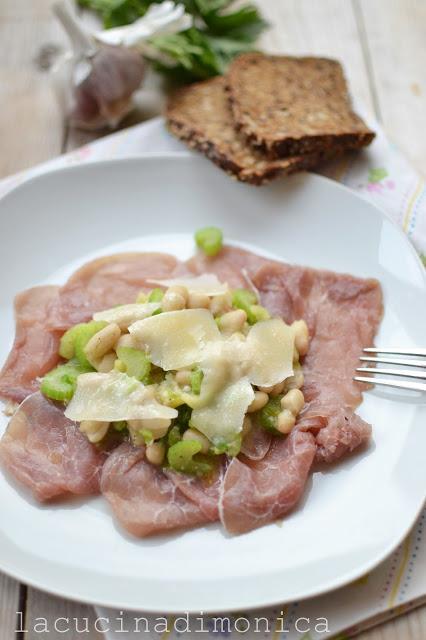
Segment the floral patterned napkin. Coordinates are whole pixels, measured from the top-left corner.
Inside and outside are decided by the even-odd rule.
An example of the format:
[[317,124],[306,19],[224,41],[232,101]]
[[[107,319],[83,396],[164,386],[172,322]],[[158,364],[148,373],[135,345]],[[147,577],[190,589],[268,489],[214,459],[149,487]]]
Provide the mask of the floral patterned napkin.
[[[204,638],[225,637],[231,639],[244,637],[277,640],[316,640],[322,638],[348,638],[371,626],[407,611],[426,602],[426,508],[408,537],[389,558],[372,572],[340,590],[308,601],[291,603],[266,610],[218,616],[158,616],[120,612],[97,607],[98,621],[108,639],[117,640],[127,631],[125,638],[142,637],[154,640],[175,640],[190,637],[189,633],[202,633]],[[370,122],[371,127],[379,133],[372,145],[364,151],[344,158],[327,167],[323,173],[345,185],[378,206],[405,232],[426,265],[426,182],[413,170],[375,122]],[[0,181],[0,197],[19,184],[31,177],[55,168],[103,159],[128,157],[155,152],[185,151],[181,144],[167,133],[162,118],[156,118],[150,121],[116,133],[36,167]]]

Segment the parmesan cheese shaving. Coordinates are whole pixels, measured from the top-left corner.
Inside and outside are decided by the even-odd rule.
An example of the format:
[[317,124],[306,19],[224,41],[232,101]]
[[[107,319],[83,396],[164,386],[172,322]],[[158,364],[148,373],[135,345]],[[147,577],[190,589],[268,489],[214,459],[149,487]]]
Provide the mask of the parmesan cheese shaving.
[[179,369],[192,365],[201,361],[207,345],[212,342],[220,340],[221,335],[211,313],[205,309],[186,309],[179,311],[165,312],[137,322],[129,326],[129,332],[147,348],[152,362],[166,371]]
[[127,329],[132,324],[138,321],[151,316],[153,312],[160,308],[160,303],[154,303],[127,304],[116,307],[95,313],[93,317],[94,321],[104,321],[110,323],[115,323],[122,329]]
[[176,410],[160,404],[155,400],[153,390],[137,380],[122,373],[113,371],[109,373],[91,373],[81,374],[77,380],[77,387],[73,397],[66,409],[65,416],[71,420],[79,422],[86,420],[105,421],[109,422],[114,421],[148,419],[174,419],[178,414]]
[[214,296],[221,295],[229,290],[227,283],[222,283],[215,274],[210,274],[208,273],[193,277],[185,277],[163,280],[147,280],[151,283],[166,287],[177,286],[183,286],[187,289],[189,293],[195,293],[204,294],[208,296]]
[[234,440],[236,435],[242,430],[244,418],[247,408],[254,398],[254,392],[250,383],[247,378],[241,378],[222,389],[214,398],[211,403],[204,407],[194,409],[191,418],[190,425],[198,430],[213,442],[221,441],[226,443]]

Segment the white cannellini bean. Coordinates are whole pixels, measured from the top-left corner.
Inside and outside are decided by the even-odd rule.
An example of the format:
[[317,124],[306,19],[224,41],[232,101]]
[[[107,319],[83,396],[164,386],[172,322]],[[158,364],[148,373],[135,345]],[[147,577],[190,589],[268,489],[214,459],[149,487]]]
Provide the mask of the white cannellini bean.
[[87,420],[80,422],[79,427],[80,431],[86,435],[88,439],[91,443],[97,443],[101,441],[105,436],[109,428],[110,424],[109,422],[101,421]]
[[247,320],[247,315],[245,311],[241,309],[236,309],[236,310],[228,312],[221,316],[219,321],[219,325],[220,329],[226,333],[232,333],[241,331],[244,325]]
[[128,334],[130,333],[126,333],[122,335],[121,336],[118,341],[116,347],[123,347],[138,348],[138,344],[137,340],[134,335]]
[[[161,302],[161,307],[163,311],[176,311],[185,309],[187,300],[187,290],[183,287],[174,286],[169,288],[166,292]],[[185,290],[186,294],[182,293],[181,290]]]
[[192,428],[188,428],[184,433],[181,440],[194,440],[200,443],[202,447],[201,449],[201,453],[207,454],[210,448],[210,442],[207,437],[198,431]]
[[295,417],[299,414],[302,409],[304,405],[304,396],[300,389],[290,389],[282,398],[280,403],[282,409],[288,409]]
[[176,381],[180,386],[184,387],[191,384],[191,371],[187,369],[183,369],[178,371],[177,370],[175,377]]
[[294,368],[294,375],[285,381],[285,390],[298,389],[302,389],[304,382],[304,375],[300,366]]
[[287,409],[285,409],[279,413],[278,418],[277,425],[277,429],[280,433],[287,434],[291,431],[295,424],[296,419],[292,412]]
[[119,327],[116,323],[110,323],[90,338],[85,347],[84,352],[88,360],[95,368],[99,361],[103,356],[114,348],[121,335],[121,331]]
[[226,293],[218,295],[213,297],[210,303],[210,310],[214,316],[222,314],[232,309],[232,297],[230,292],[226,292]]
[[256,391],[255,396],[252,402],[248,407],[247,412],[250,413],[258,411],[264,407],[268,403],[269,397],[267,393],[263,391]]
[[286,381],[282,381],[282,382],[276,384],[268,387],[259,387],[259,390],[267,394],[272,397],[274,397],[282,393],[286,383]]
[[291,324],[295,332],[295,346],[300,356],[306,355],[309,345],[309,335],[308,328],[304,320],[297,320]]
[[142,430],[147,430],[151,432],[154,440],[162,438],[167,432],[171,424],[171,419],[159,419],[152,419],[130,420],[127,421],[130,432],[136,433]]
[[188,294],[187,306],[191,309],[205,308],[208,309],[210,308],[210,299],[207,295],[202,293],[193,292]]
[[103,373],[107,373],[113,370],[116,357],[116,353],[111,351],[103,356],[96,368],[98,372]]
[[165,447],[164,443],[160,442],[154,442],[148,445],[147,445],[145,454],[148,461],[152,464],[156,465],[160,465],[163,463],[165,456]]

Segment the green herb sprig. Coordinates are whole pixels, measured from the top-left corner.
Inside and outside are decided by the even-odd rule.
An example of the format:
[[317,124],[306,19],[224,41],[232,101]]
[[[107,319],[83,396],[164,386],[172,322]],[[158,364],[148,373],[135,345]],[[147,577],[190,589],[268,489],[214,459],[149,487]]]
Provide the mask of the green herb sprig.
[[[239,54],[253,49],[256,40],[267,25],[256,6],[249,4],[234,8],[235,0],[180,0],[185,6],[187,12],[194,16],[194,26],[187,30],[176,34],[153,37],[148,43],[160,53],[167,56],[172,62],[171,66],[161,63],[155,62],[156,69],[180,81],[189,82],[223,74],[231,60]],[[129,24],[143,16],[151,5],[160,0],[78,0],[78,4],[99,14],[106,29]]]

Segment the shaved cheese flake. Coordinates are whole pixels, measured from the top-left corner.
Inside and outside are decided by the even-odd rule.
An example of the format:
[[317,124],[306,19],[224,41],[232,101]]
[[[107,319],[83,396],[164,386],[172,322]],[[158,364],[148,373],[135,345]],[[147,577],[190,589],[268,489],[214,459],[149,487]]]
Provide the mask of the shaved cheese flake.
[[116,323],[122,329],[127,329],[129,326],[137,321],[151,316],[153,312],[160,308],[161,304],[153,302],[155,303],[127,304],[95,313],[93,317],[94,321],[104,321],[110,323]]
[[203,357],[207,344],[220,339],[221,335],[212,315],[207,309],[187,309],[186,310],[165,312],[137,322],[129,327],[129,332],[147,348],[152,362],[166,371],[180,369],[199,362]]
[[151,283],[166,287],[177,286],[185,286],[189,293],[197,293],[204,294],[208,296],[216,296],[225,293],[229,290],[228,284],[220,281],[215,274],[206,273],[195,277],[185,277],[163,280],[147,280]]
[[109,422],[113,421],[147,419],[172,419],[178,416],[177,410],[161,405],[155,400],[153,390],[149,387],[144,386],[141,382],[123,373],[113,371],[109,373],[91,373],[81,374],[77,379],[77,387],[73,397],[66,409],[65,416],[71,420],[79,422],[86,420],[105,421]]
[[281,319],[276,318],[256,323],[249,331],[246,343],[248,352],[249,364],[247,375],[252,384],[260,386],[272,386],[293,375],[294,335],[293,329],[284,323]]
[[242,378],[226,387],[215,396],[211,403],[204,407],[194,409],[191,416],[190,425],[198,430],[202,433],[214,443],[219,442],[229,443],[233,441],[236,435],[241,432],[246,411],[254,396],[253,388],[247,378]]

